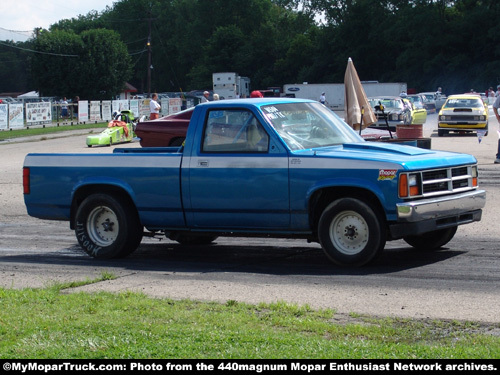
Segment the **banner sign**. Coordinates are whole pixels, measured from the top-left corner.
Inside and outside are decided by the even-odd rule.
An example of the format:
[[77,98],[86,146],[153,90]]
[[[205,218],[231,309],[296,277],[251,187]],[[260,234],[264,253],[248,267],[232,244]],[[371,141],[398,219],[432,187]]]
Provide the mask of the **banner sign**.
[[8,127],[8,105],[6,104],[0,104],[0,129],[7,129]]
[[89,116],[88,101],[84,100],[86,101],[79,101],[78,104],[78,118],[80,122],[86,122],[89,120]]
[[129,108],[133,113],[135,118],[139,118],[140,117],[139,106],[139,101],[136,99],[131,99],[129,104],[130,108]]
[[170,98],[169,101],[169,114],[173,114],[181,111],[182,103],[182,99],[180,98]]
[[169,107],[169,98],[163,98],[160,103],[161,107],[161,108],[160,112],[162,116],[165,116],[170,114],[171,113]]
[[100,122],[101,120],[101,114],[100,105],[100,101],[91,101],[90,104],[90,121],[95,122]]
[[108,121],[108,122],[112,120],[111,101],[107,100],[109,101],[102,101],[102,118],[104,121]]
[[139,110],[140,116],[148,116],[149,118],[150,112],[150,99],[141,99],[139,102]]
[[23,104],[21,103],[17,103],[15,104],[10,104],[9,107],[9,128],[12,129],[16,129],[23,128],[24,126],[24,115]]
[[128,100],[113,100],[112,105],[112,109],[113,113],[116,112],[120,113],[123,110],[129,110],[129,104]]
[[51,108],[52,104],[49,102],[36,102],[34,103],[26,103],[26,115],[27,125],[33,125],[50,124],[52,121],[52,117]]

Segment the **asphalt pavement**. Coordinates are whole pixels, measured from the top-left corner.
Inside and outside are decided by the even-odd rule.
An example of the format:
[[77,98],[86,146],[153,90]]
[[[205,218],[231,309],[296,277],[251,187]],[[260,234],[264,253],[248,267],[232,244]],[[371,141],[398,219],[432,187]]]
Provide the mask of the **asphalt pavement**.
[[[481,222],[462,226],[455,247],[447,252],[439,252],[428,259],[407,253],[396,245],[388,244],[389,252],[381,266],[389,269],[369,269],[349,272],[325,266],[324,256],[315,244],[298,243],[288,240],[271,245],[266,240],[250,239],[225,239],[216,248],[217,259],[192,250],[175,252],[175,245],[166,244],[169,250],[164,256],[158,253],[152,239],[145,239],[141,252],[117,263],[90,261],[76,248],[74,236],[65,223],[45,222],[27,216],[22,199],[20,172],[24,155],[29,152],[47,152],[44,139],[63,138],[56,142],[50,142],[50,152],[109,153],[116,147],[140,147],[139,142],[103,147],[86,148],[83,136],[91,131],[75,127],[74,131],[0,142],[0,165],[4,171],[0,185],[0,226],[3,227],[0,250],[6,254],[1,258],[7,260],[0,272],[6,287],[44,286],[47,280],[84,279],[108,268],[119,278],[74,289],[78,291],[116,291],[133,290],[163,298],[188,298],[222,301],[230,299],[253,303],[283,300],[301,304],[306,303],[315,308],[333,307],[341,313],[355,312],[406,317],[443,318],[497,322],[500,299],[497,291],[492,291],[498,277],[498,269],[492,259],[496,260],[500,200],[500,164],[493,163],[497,149],[499,126],[494,116],[490,117],[489,135],[479,140],[476,134],[457,134],[437,137],[437,114],[430,114],[424,127],[424,136],[431,138],[431,149],[471,153],[478,160],[480,184],[487,189],[487,203]],[[473,276],[467,274],[472,259],[478,262],[473,268],[480,273]],[[8,228],[24,228],[15,233]],[[297,261],[297,257],[307,259],[303,262]],[[476,245],[477,238],[485,243]],[[194,259],[195,265],[188,263]]]

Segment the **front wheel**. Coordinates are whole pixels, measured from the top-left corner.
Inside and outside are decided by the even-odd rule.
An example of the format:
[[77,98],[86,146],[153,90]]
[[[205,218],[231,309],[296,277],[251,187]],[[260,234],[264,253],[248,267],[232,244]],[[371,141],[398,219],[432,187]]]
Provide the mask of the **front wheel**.
[[76,214],[75,219],[76,224],[75,233],[78,241],[80,245],[87,254],[93,257],[101,259],[108,259],[126,256],[135,250],[139,245],[142,239],[143,231],[137,213],[127,205],[122,203],[121,201],[107,194],[93,194],[85,199],[79,207]]
[[354,198],[342,198],[330,204],[324,211],[319,221],[318,230],[318,236],[322,247],[328,258],[336,264],[344,266],[361,266],[369,262],[373,259],[382,251],[385,246],[386,241],[385,228],[383,224],[383,219],[368,205],[362,201]]
[[438,249],[447,244],[455,235],[457,230],[457,226],[447,228],[434,231],[413,236],[407,236],[403,238],[409,245],[420,250],[425,250],[430,251]]

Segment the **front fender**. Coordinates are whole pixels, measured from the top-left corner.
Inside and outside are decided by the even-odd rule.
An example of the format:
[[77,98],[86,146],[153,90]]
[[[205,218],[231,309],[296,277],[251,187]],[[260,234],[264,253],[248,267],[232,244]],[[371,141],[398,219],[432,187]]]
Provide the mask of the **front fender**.
[[389,204],[386,199],[387,196],[392,196],[387,191],[387,189],[394,189],[393,184],[388,181],[387,186],[382,185],[379,181],[371,181],[366,179],[356,178],[346,178],[342,179],[328,179],[318,182],[311,186],[307,192],[306,199],[307,202],[311,202],[312,197],[316,195],[318,192],[330,189],[342,189],[347,191],[356,189],[356,191],[366,191],[373,194],[384,208]]

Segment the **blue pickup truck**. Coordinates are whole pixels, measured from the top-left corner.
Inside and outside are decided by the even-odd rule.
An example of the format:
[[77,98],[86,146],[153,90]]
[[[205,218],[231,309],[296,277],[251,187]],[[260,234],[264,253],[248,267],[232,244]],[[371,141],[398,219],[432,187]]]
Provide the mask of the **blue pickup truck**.
[[319,243],[329,259],[338,265],[361,266],[371,261],[384,249],[386,241],[402,239],[415,248],[431,250],[440,248],[452,239],[459,225],[480,221],[486,197],[485,191],[478,188],[477,160],[471,155],[430,150],[403,145],[365,141],[335,114],[320,103],[308,100],[283,98],[266,98],[219,101],[197,105],[189,124],[184,144],[180,147],[115,149],[111,154],[28,154],[25,159],[23,174],[24,196],[28,214],[37,218],[68,221],[84,251],[95,258],[125,257],[138,247],[144,235],[163,235],[182,244],[210,244],[220,236],[251,236],[301,238]]

